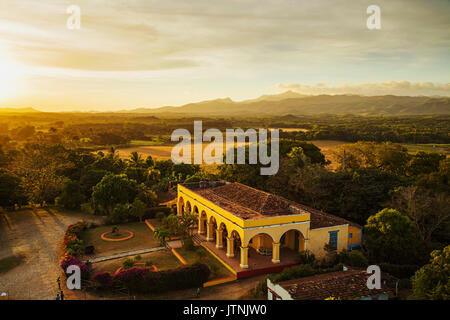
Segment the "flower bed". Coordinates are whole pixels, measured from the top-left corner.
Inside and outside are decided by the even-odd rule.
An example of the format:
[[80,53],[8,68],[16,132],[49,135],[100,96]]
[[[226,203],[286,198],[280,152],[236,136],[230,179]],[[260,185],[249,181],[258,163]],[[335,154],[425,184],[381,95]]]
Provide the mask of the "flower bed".
[[195,264],[164,271],[160,271],[156,272],[148,268],[133,267],[129,269],[122,270],[112,275],[108,272],[100,272],[94,275],[92,279],[99,289],[107,289],[113,285],[117,285],[125,287],[134,293],[140,293],[144,294],[153,293],[157,293],[169,290],[201,287],[208,279],[210,272],[209,268],[204,264]]
[[87,226],[85,222],[81,221],[74,224],[68,226],[64,236],[63,242],[65,247],[64,254],[60,262],[60,266],[63,270],[65,274],[68,267],[72,265],[75,265],[79,267],[81,271],[81,275],[82,279],[89,279],[90,275],[90,272],[86,264],[82,263],[77,257],[83,251],[84,247],[83,240],[80,239],[80,235],[82,231],[86,230]]
[[124,241],[134,237],[134,233],[128,230],[121,230],[117,232],[120,234],[124,233],[129,235],[119,238],[109,238],[105,235],[112,234],[112,231],[103,233],[101,236],[101,239],[107,241]]

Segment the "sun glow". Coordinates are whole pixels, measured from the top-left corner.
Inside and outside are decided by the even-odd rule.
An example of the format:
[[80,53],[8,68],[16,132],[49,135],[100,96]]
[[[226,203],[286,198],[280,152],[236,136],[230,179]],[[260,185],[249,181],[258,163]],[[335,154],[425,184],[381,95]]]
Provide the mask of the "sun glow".
[[22,67],[16,63],[8,55],[0,46],[0,102],[5,99],[14,95],[17,91],[18,81],[22,73]]

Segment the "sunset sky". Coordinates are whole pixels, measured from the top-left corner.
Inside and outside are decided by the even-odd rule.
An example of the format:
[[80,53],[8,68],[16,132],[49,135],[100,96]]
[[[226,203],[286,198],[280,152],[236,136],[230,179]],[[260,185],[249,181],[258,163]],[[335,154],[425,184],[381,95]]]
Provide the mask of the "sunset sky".
[[[116,110],[182,104],[202,100],[229,97],[235,100],[255,98],[260,95],[292,90],[307,94],[329,93],[424,95],[450,96],[450,2],[446,0],[379,0],[375,1],[333,0],[127,0],[0,0],[0,107],[33,107],[40,110],[61,111]],[[366,7],[375,3],[381,7],[381,30],[368,30],[366,26]],[[67,7],[73,3],[81,8],[81,30],[70,30],[66,27]]]

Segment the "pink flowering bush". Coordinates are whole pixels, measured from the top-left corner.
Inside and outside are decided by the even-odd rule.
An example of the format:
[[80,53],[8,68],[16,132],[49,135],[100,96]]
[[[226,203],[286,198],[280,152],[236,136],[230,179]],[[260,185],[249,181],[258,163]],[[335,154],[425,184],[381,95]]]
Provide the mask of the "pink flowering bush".
[[112,286],[112,277],[110,273],[106,271],[102,271],[104,272],[98,272],[92,277],[92,281],[94,281],[97,286],[97,287],[104,288],[108,288]]

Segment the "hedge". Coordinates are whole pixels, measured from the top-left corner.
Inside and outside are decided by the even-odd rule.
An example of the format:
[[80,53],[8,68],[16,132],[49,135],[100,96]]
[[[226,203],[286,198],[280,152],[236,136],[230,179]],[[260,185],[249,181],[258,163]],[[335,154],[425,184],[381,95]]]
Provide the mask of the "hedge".
[[106,272],[98,273],[91,279],[96,282],[97,287],[105,289],[113,285],[122,286],[130,290],[130,292],[143,294],[163,292],[168,290],[193,288],[198,287],[202,287],[203,283],[207,281],[210,274],[208,266],[204,264],[197,263],[192,265],[184,266],[169,270],[155,272],[149,268],[142,268],[134,267],[129,269],[123,270],[116,274],[112,275]]

